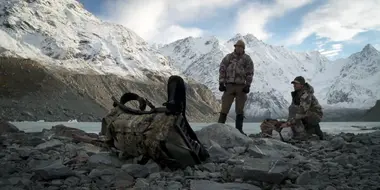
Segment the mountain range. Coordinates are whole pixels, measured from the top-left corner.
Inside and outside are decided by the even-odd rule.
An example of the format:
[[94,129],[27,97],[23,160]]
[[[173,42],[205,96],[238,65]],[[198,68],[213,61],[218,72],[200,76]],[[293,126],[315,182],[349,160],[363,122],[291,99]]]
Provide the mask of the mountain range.
[[[291,101],[290,92],[294,89],[290,83],[296,76],[304,76],[307,82],[314,87],[316,96],[326,111],[338,110],[367,109],[374,105],[376,100],[380,98],[380,52],[371,45],[367,45],[359,52],[353,54],[347,58],[335,61],[331,61],[317,51],[305,52],[296,52],[280,46],[275,46],[267,44],[258,39],[251,34],[244,35],[238,34],[226,42],[223,42],[214,37],[190,37],[167,44],[160,48],[160,52],[168,57],[173,65],[177,68],[186,76],[191,77],[203,83],[211,89],[219,99],[222,93],[218,91],[218,71],[220,62],[226,54],[233,51],[233,45],[237,40],[242,39],[246,44],[245,54],[249,54],[253,61],[255,69],[251,91],[248,95],[246,107],[246,115],[253,117],[286,117],[288,107]],[[231,112],[235,109],[232,107]]]
[[[8,0],[0,2],[0,83],[4,88],[0,88],[0,116],[9,120],[43,120],[64,121],[76,119],[80,121],[99,121],[112,106],[111,96],[119,97],[126,92],[134,92],[150,100],[155,106],[161,106],[166,100],[166,83],[169,75],[181,74],[170,65],[168,60],[133,31],[123,26],[102,21],[84,9],[78,1],[72,0]],[[190,121],[214,121],[220,106],[210,90],[204,85],[184,77],[188,85],[187,92],[188,107],[187,112]]]
[[[45,76],[53,77],[57,82],[53,84],[65,85],[65,92],[69,90],[74,94],[80,94],[82,98],[75,101],[92,101],[107,111],[111,105],[110,95],[118,96],[127,91],[133,91],[153,99],[156,104],[165,102],[165,88],[163,84],[170,75],[181,75],[188,83],[189,114],[193,121],[214,121],[220,106],[219,100],[222,93],[218,91],[218,70],[220,62],[225,55],[233,51],[233,45],[239,38],[246,42],[246,53],[251,56],[255,66],[255,72],[253,82],[246,105],[246,117],[253,118],[274,117],[272,118],[286,117],[292,89],[290,82],[297,76],[302,75],[315,89],[317,97],[326,111],[343,110],[363,110],[373,106],[380,97],[380,53],[368,43],[361,51],[341,60],[331,61],[317,51],[307,52],[296,52],[280,46],[269,45],[259,40],[251,34],[243,35],[238,34],[225,42],[213,37],[190,37],[163,45],[149,44],[130,29],[121,25],[102,21],[84,9],[77,0],[9,0],[0,2],[0,57],[13,58],[17,60],[32,60],[47,69]],[[35,119],[42,119],[47,116],[35,113],[40,103],[36,102],[35,108],[29,109],[25,115],[31,116]],[[42,94],[31,95],[25,91],[22,101],[31,102]],[[17,70],[7,58],[7,64],[1,65],[2,73],[11,68]],[[76,119],[74,111],[65,118]],[[77,105],[73,103],[67,110],[75,110]],[[19,117],[8,115],[5,110],[2,115],[11,118]],[[105,113],[100,111],[98,114],[90,113],[99,117]],[[12,78],[3,77],[3,81],[11,81]],[[18,64],[18,70],[24,69],[22,64]],[[11,111],[13,105],[7,105]],[[86,109],[80,111],[83,116]],[[83,100],[83,94],[87,95],[85,100]],[[35,79],[31,76],[32,84]],[[64,95],[61,99],[68,99]],[[10,102],[3,98],[4,102]]]

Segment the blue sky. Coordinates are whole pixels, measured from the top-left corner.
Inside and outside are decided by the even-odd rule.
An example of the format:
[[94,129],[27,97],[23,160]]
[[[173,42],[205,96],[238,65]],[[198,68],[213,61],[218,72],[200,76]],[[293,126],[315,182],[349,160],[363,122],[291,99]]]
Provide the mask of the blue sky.
[[215,36],[223,40],[228,40],[238,33],[245,34],[250,33],[269,44],[276,45],[283,45],[290,49],[298,51],[306,51],[317,50],[331,59],[346,57],[353,53],[360,51],[366,44],[371,43],[375,48],[380,49],[380,15],[378,11],[380,7],[380,0],[367,0],[363,1],[351,0],[111,0],[79,0],[87,10],[103,20],[121,24],[134,31],[140,36],[149,42],[158,43],[167,43],[190,36]]

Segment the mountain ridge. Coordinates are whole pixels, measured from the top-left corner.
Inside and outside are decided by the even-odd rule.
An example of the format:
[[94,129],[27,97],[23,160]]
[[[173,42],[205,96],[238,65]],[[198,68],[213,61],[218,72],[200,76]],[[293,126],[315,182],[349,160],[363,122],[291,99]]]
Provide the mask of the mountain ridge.
[[[0,103],[2,108],[0,115],[11,120],[42,120],[57,121],[77,119],[81,121],[98,121],[112,107],[111,96],[119,97],[126,92],[134,92],[148,99],[158,106],[166,101],[166,81],[170,75],[180,74],[177,70],[173,69],[168,60],[133,31],[121,25],[101,21],[82,7],[78,1],[72,0],[32,0],[26,1],[10,0],[0,2],[0,54],[1,68],[0,73],[5,85],[9,85],[9,89],[14,89],[13,93],[19,92],[20,97],[8,96],[9,92],[5,90],[0,92]],[[189,120],[193,122],[206,122],[216,120],[217,112],[219,105],[211,91],[201,84],[194,82],[191,78],[187,78],[182,75],[187,84],[187,115]],[[39,84],[44,86],[37,88],[32,93],[22,89],[23,82],[12,83],[12,75],[22,78],[29,75],[28,83],[32,86]],[[50,83],[41,82],[41,77],[51,79]],[[58,111],[61,106],[65,107],[65,113]],[[81,109],[81,101],[88,109]],[[46,107],[44,102],[50,102]],[[40,75],[33,75],[33,73],[40,73]],[[52,92],[61,92],[56,95]]]
[[[276,46],[265,43],[250,34],[245,35],[237,34],[230,39],[225,41],[218,40],[215,36],[199,37],[190,37],[178,40],[172,43],[163,46],[159,51],[170,59],[173,65],[186,76],[194,78],[196,81],[205,83],[215,94],[219,100],[222,93],[218,91],[218,70],[220,62],[225,55],[233,51],[233,45],[238,39],[242,39],[246,44],[246,53],[251,56],[255,66],[255,73],[251,89],[246,106],[246,111],[248,116],[259,117],[285,117],[287,114],[287,108],[290,103],[290,93],[292,89],[290,82],[295,77],[301,75],[315,88],[316,95],[325,109],[330,110],[353,109],[369,109],[380,96],[379,88],[370,90],[367,86],[360,84],[352,84],[350,88],[349,81],[344,79],[346,75],[353,72],[352,67],[343,67],[352,64],[352,60],[355,55],[362,55],[358,61],[369,63],[368,59],[374,58],[372,65],[380,61],[380,59],[376,57],[379,53],[371,44],[367,44],[360,52],[355,53],[348,57],[337,61],[332,61],[317,51],[298,52],[286,49],[282,46]],[[367,79],[371,76],[373,82],[380,85],[380,78],[375,78],[380,72],[377,70],[380,66],[372,73],[360,75]],[[361,96],[364,93],[359,93],[363,88],[367,97]],[[333,84],[341,83],[345,88]],[[361,72],[367,71],[360,68]],[[232,106],[231,112],[235,111]],[[354,73],[349,75],[353,77]],[[372,58],[364,58],[368,56]]]
[[[218,111],[219,102],[214,98],[220,98],[221,93],[217,89],[217,77],[219,64],[224,55],[232,51],[235,40],[242,38],[247,44],[246,52],[251,56],[254,61],[256,70],[253,83],[247,104],[247,115],[258,117],[283,117],[287,115],[287,107],[290,103],[290,93],[292,89],[290,82],[295,76],[302,75],[315,87],[317,96],[326,109],[364,109],[373,105],[375,100],[379,98],[380,90],[374,87],[380,86],[378,66],[379,60],[377,50],[371,45],[363,49],[361,53],[333,63],[317,51],[303,52],[292,51],[280,46],[274,46],[263,42],[251,34],[245,35],[237,34],[227,41],[221,41],[215,37],[199,38],[189,37],[166,45],[158,44],[153,45],[146,42],[132,30],[120,25],[102,21],[84,9],[79,2],[72,0],[32,0],[26,1],[11,0],[0,2],[0,40],[5,43],[0,44],[0,56],[35,60],[53,72],[59,72],[64,69],[77,74],[84,75],[86,80],[105,81],[104,86],[115,85],[119,82],[134,83],[127,88],[139,88],[149,83],[164,82],[162,79],[174,74],[182,76],[188,82],[196,81],[190,87],[191,92],[200,88],[202,92],[192,93],[195,105],[197,101],[208,108],[201,108],[194,105],[192,110],[200,113],[204,110],[209,110],[212,116]],[[97,83],[83,83],[69,88],[84,88],[99,95],[105,93],[96,91]],[[60,77],[67,84],[75,83],[78,78],[74,77]],[[104,78],[114,75],[121,77],[126,80],[113,79],[108,81]],[[104,104],[97,96],[91,96],[97,103]],[[150,94],[149,88],[143,87],[147,90],[141,94]],[[90,75],[104,75],[99,78],[90,77]],[[124,86],[116,91],[121,92],[128,87]],[[161,94],[157,101],[162,99]]]

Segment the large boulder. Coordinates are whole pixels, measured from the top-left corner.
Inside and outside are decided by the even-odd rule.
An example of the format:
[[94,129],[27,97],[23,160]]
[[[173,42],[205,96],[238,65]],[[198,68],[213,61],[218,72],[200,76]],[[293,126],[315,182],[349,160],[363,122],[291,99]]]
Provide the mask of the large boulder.
[[[296,156],[296,159],[303,159],[303,157],[298,154],[298,148],[294,146],[275,139],[261,138],[251,138],[241,134],[238,130],[231,126],[223,124],[214,124],[207,126],[196,132],[199,139],[206,147],[209,150],[211,162],[226,162],[229,164],[228,171],[232,181],[242,179],[245,181],[257,181],[266,182],[274,184],[280,184],[287,178],[293,166],[293,161]],[[224,187],[217,184],[209,184],[208,186],[217,188],[222,188]],[[241,188],[243,189],[246,187],[236,187],[237,189]],[[198,185],[201,182],[197,182]]]
[[223,148],[227,149],[237,147],[245,147],[249,145],[249,144],[253,142],[251,138],[246,136],[242,134],[235,128],[229,125],[216,123],[218,124],[213,124],[205,127],[195,132],[198,138],[207,148],[212,146],[212,142],[214,142],[218,144]]

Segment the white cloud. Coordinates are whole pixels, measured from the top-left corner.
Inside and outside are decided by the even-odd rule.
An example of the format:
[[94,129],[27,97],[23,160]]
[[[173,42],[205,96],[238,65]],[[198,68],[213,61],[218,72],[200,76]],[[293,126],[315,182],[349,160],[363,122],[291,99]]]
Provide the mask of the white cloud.
[[235,33],[244,33],[242,34],[250,33],[259,39],[264,40],[268,39],[272,34],[264,29],[269,20],[274,18],[283,16],[287,12],[299,8],[308,4],[314,0],[276,0],[274,4],[269,5],[256,2],[250,3],[240,9],[237,14],[236,23],[234,30]]
[[180,22],[192,21],[203,18],[213,16],[218,8],[228,7],[240,1],[241,0],[127,0],[115,0],[111,1],[107,1],[108,15],[105,19],[121,24],[134,31],[143,38],[148,41],[159,43],[168,43],[181,38],[190,36],[197,37],[203,34],[202,30],[198,28],[191,28],[183,27],[178,24]]
[[379,52],[380,50],[380,44],[375,44],[374,46]]
[[331,41],[343,41],[350,40],[359,33],[371,30],[380,30],[380,16],[379,12],[380,8],[380,0],[367,0],[363,1],[351,0],[330,0],[325,4],[314,11],[309,13],[304,17],[302,26],[293,33],[286,41],[286,45],[297,45],[303,42],[308,37],[313,34],[315,34],[321,38],[326,38]]
[[339,54],[342,50],[343,49],[343,45],[341,44],[332,44],[330,49],[326,50],[327,49],[323,49],[321,48],[325,45],[323,44],[321,47],[320,45],[321,49],[319,49],[319,52],[323,55],[327,57],[330,57],[331,58],[336,56],[339,55]]
[[158,34],[153,38],[158,39],[160,39],[160,41],[165,42],[172,42],[176,40],[185,38],[190,36],[197,37],[202,36],[203,32],[203,31],[197,28],[184,28],[178,25],[171,25],[168,27],[163,31]]

